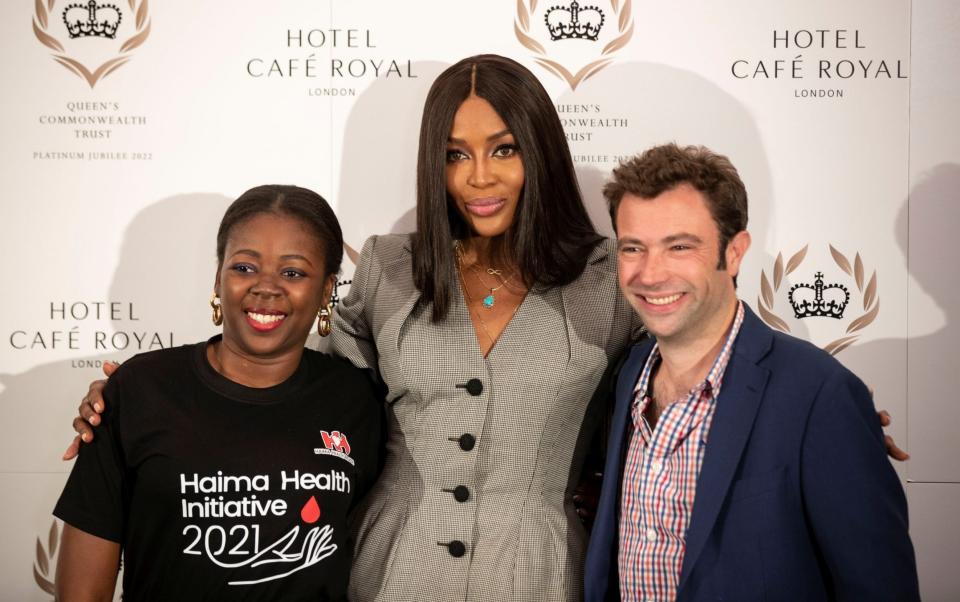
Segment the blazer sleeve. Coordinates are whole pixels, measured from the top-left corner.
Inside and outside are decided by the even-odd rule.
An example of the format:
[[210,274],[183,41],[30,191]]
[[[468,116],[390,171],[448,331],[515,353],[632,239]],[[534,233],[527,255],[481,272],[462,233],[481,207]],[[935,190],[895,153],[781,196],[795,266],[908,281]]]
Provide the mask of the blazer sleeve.
[[914,551],[909,537],[906,498],[901,484],[886,455],[882,434],[870,394],[865,385],[849,371],[839,367],[825,382],[811,408],[802,451],[801,483],[804,503],[822,559],[830,575],[834,599],[908,602],[919,599],[918,583]]
[[378,358],[370,316],[370,310],[380,273],[375,255],[377,236],[371,236],[363,245],[350,289],[346,297],[342,299],[333,312],[331,336],[331,352],[350,361],[356,367],[369,370],[378,375]]

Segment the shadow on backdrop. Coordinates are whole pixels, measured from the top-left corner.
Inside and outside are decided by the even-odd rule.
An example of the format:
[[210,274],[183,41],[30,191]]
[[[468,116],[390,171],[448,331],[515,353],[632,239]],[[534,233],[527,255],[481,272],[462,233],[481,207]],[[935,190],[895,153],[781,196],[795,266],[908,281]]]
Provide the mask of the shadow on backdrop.
[[[216,270],[215,240],[220,219],[232,199],[216,194],[195,193],[178,195],[157,202],[145,208],[132,219],[125,231],[116,269],[106,298],[101,300],[133,304],[134,321],[94,322],[89,319],[77,322],[83,346],[72,359],[38,365],[23,373],[0,375],[4,389],[0,396],[0,407],[10,427],[0,439],[0,472],[68,472],[73,464],[61,462],[60,456],[73,435],[70,422],[90,381],[102,375],[97,363],[108,360],[123,360],[137,353],[136,335],[143,336],[143,351],[147,351],[155,332],[167,347],[172,336],[174,346],[205,339],[215,332],[208,305]],[[115,332],[125,332],[130,343],[125,350],[115,349],[110,342]],[[104,330],[107,349],[94,349],[92,332]],[[50,322],[42,328],[68,330],[73,324],[69,318],[64,321]],[[95,301],[72,298],[72,292],[65,290],[62,299],[49,301]],[[100,268],[94,265],[86,267],[90,272]],[[116,343],[122,343],[126,338],[119,336]]]
[[934,330],[928,334],[900,339],[881,339],[853,346],[841,353],[842,359],[869,384],[875,387],[878,406],[890,405],[895,417],[894,435],[913,457],[905,468],[910,481],[960,482],[960,467],[957,463],[960,451],[956,436],[956,426],[960,421],[960,407],[956,402],[956,393],[960,388],[960,374],[956,348],[960,335],[960,308],[957,300],[960,296],[960,270],[956,265],[956,240],[960,225],[960,164],[941,164],[928,172],[914,185],[898,213],[895,229],[896,238],[913,283],[924,294],[930,297],[943,314],[944,323],[932,325],[923,321],[938,318],[922,316],[908,307],[909,332]]

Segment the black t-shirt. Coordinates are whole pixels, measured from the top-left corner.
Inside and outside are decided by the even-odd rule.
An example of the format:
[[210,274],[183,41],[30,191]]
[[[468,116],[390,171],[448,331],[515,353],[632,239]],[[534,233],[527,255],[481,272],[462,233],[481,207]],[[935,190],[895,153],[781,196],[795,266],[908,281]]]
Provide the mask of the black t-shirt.
[[76,528],[122,545],[124,560],[124,600],[345,600],[352,550],[346,516],[376,479],[381,443],[381,407],[367,376],[345,361],[307,349],[298,368],[285,382],[265,389],[248,388],[224,378],[208,364],[204,343],[137,355],[122,365],[103,391],[107,407],[93,443],[83,446],[53,514]]

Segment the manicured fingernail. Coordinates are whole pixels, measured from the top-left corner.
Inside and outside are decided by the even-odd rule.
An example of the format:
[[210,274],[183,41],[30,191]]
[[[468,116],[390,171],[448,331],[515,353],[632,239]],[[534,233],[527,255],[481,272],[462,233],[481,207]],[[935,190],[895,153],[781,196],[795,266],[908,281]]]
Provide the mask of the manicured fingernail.
[[100,412],[102,411],[102,404],[98,403],[95,403],[93,406],[95,410],[95,411]]
[[89,437],[91,436],[86,433],[85,433],[81,435],[81,439],[85,442],[89,442]]

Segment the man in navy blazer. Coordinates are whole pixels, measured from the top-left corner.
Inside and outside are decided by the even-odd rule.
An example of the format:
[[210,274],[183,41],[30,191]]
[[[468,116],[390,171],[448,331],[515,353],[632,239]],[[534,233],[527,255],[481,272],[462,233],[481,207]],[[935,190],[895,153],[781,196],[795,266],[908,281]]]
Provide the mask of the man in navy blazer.
[[914,553],[909,537],[905,494],[888,460],[870,394],[862,382],[828,354],[803,341],[770,329],[736,298],[735,279],[748,244],[746,190],[730,161],[702,147],[681,148],[671,144],[655,148],[620,165],[605,190],[617,234],[620,287],[653,336],[631,349],[619,375],[600,500],[585,566],[585,597],[588,602],[608,600],[806,600],[908,601],[919,599]]

